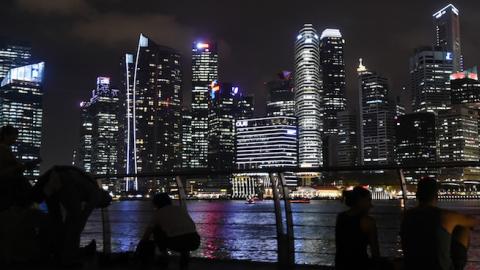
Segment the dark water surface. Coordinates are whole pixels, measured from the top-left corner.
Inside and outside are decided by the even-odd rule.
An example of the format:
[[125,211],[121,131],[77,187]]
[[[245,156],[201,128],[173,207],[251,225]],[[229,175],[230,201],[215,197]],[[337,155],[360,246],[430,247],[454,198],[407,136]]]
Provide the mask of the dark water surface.
[[[188,208],[202,238],[202,247],[193,254],[200,257],[241,259],[259,261],[277,261],[276,249],[277,245],[274,209],[272,201],[265,201],[254,204],[246,204],[242,201],[188,201]],[[334,226],[337,213],[346,209],[339,201],[313,201],[309,204],[292,204],[295,238],[296,262],[300,264],[313,264],[332,265],[335,251],[334,238]],[[123,201],[113,203],[109,210],[110,216],[112,236],[112,251],[133,251],[150,217],[152,209],[150,202],[140,201]],[[374,201],[374,207],[371,214],[377,219],[382,256],[395,257],[401,256],[401,252],[398,234],[399,230],[401,209],[399,201]],[[480,201],[453,201],[451,202],[442,202],[440,206],[450,208],[461,212],[475,215],[480,219]],[[89,221],[82,240],[85,243],[95,237],[101,246],[102,231],[101,216],[96,212]],[[480,227],[473,234],[469,256],[470,263],[468,269],[480,269]]]

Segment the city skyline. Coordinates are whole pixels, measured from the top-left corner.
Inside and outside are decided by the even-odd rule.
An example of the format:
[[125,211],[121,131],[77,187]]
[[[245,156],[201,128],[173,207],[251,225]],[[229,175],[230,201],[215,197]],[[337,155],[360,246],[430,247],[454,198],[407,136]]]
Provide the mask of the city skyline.
[[[412,49],[421,45],[429,45],[434,37],[433,29],[432,14],[446,4],[434,2],[409,5],[398,3],[389,3],[398,11],[389,15],[401,16],[403,11],[409,11],[409,17],[417,28],[411,29],[412,22],[405,21],[402,27],[393,26],[384,14],[378,14],[385,22],[385,26],[373,24],[367,18],[369,8],[387,13],[390,9],[378,2],[370,1],[352,12],[353,8],[341,9],[341,5],[323,4],[324,10],[330,8],[332,15],[322,11],[318,14],[313,14],[304,7],[298,7],[303,11],[293,15],[281,27],[263,26],[251,33],[243,27],[230,29],[236,36],[220,30],[218,26],[207,27],[208,22],[200,19],[181,23],[198,26],[201,30],[190,31],[185,27],[185,33],[179,32],[179,36],[189,36],[178,41],[173,41],[168,38],[158,38],[162,29],[154,32],[152,38],[160,44],[178,48],[184,57],[184,62],[189,62],[189,55],[184,52],[196,38],[210,35],[218,37],[220,50],[220,76],[223,81],[236,81],[251,94],[255,94],[257,114],[262,114],[266,92],[262,86],[275,73],[283,69],[292,70],[293,54],[291,38],[304,22],[312,22],[319,31],[328,27],[340,28],[346,41],[347,94],[351,103],[355,103],[356,86],[354,73],[355,63],[359,57],[364,57],[369,66],[389,78],[392,90],[396,94],[408,81],[408,58],[412,53]],[[135,43],[135,38],[141,31],[150,34],[152,27],[147,24],[142,24],[138,13],[145,12],[145,7],[155,7],[144,0],[146,6],[133,13],[129,21],[133,26],[125,30],[121,38],[106,34],[101,40],[75,36],[79,40],[78,44],[70,44],[68,52],[60,52],[58,56],[53,56],[52,49],[59,45],[47,42],[49,38],[39,38],[36,33],[16,25],[14,33],[11,29],[4,29],[4,36],[31,41],[37,58],[46,60],[49,67],[46,80],[46,103],[45,142],[43,152],[46,167],[59,162],[65,164],[71,161],[71,152],[77,136],[77,118],[78,102],[86,97],[84,90],[92,79],[100,75],[111,76],[114,81],[119,81],[117,50],[134,47],[123,45]],[[50,20],[61,20],[57,17],[71,17],[72,21],[78,22],[77,16],[90,17],[92,26],[96,20],[100,29],[104,23],[97,15],[105,13],[105,20],[112,19],[109,7],[120,15],[126,11],[125,7],[113,3],[98,5],[94,1],[86,4],[87,11],[81,8],[72,10],[67,7],[57,7],[52,4],[35,11],[16,2],[7,7],[14,14],[29,14],[32,21],[40,22],[35,28],[42,28],[42,21],[47,21],[45,14],[51,14]],[[480,62],[472,49],[477,41],[472,36],[472,16],[466,15],[474,9],[469,2],[456,1],[452,3],[461,11],[462,52],[465,57],[465,68]],[[102,57],[82,57],[90,60],[90,64],[83,67],[81,72],[73,72],[79,68],[72,65],[71,72],[59,71],[59,58],[79,50],[79,44],[88,45],[90,52],[87,56],[97,55]],[[253,51],[249,42],[254,42],[247,37],[267,28],[277,35],[270,43],[264,35],[255,39],[256,47]],[[170,12],[173,21],[187,14],[192,14],[187,9],[183,12],[174,6],[166,5],[164,14]],[[259,10],[248,9],[249,5],[239,4],[232,6],[242,14],[252,13],[254,18]],[[383,38],[383,42],[376,42],[386,50],[378,50],[370,41],[374,41]],[[402,36],[401,43],[392,48],[389,42]],[[245,69],[244,62],[259,63],[249,70]],[[86,61],[75,56],[72,60],[76,60],[79,67]],[[75,79],[75,85],[67,85],[64,78]],[[56,126],[67,126],[66,133],[61,134]],[[226,9],[222,4],[210,5],[213,9]],[[354,29],[363,25],[371,25],[359,32]],[[381,58],[389,54],[392,60],[387,62]],[[269,8],[270,4],[261,4],[258,9]],[[248,47],[252,57],[245,57],[245,51]],[[63,34],[64,40],[72,40],[74,37]],[[190,88],[187,83],[183,93],[188,92]],[[113,40],[117,40],[116,44],[105,45]],[[136,24],[132,23],[136,17],[140,21]],[[58,146],[59,137],[65,139]],[[161,12],[154,8],[149,13]],[[189,69],[188,64],[183,69],[188,73]],[[351,16],[332,16],[344,14],[351,14]],[[385,31],[389,25],[391,32]],[[238,25],[246,22],[242,19]],[[224,16],[218,20],[226,20]],[[33,25],[27,21],[25,25]]]

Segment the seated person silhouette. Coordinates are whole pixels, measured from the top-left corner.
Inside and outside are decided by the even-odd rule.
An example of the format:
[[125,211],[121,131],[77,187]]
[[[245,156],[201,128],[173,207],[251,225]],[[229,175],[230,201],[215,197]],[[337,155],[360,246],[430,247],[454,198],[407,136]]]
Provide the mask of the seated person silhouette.
[[463,269],[467,261],[467,251],[469,244],[469,239],[470,231],[474,226],[478,225],[478,221],[471,217],[457,212],[444,209],[437,207],[438,197],[438,188],[436,180],[427,177],[422,179],[418,182],[416,195],[418,203],[416,207],[407,210],[404,216],[401,227],[401,241],[404,254],[404,259],[405,269],[412,270],[420,269],[443,270]]
[[33,198],[38,203],[46,201],[51,228],[53,241],[54,254],[59,263],[64,266],[74,266],[80,264],[80,237],[90,215],[95,208],[105,208],[110,204],[111,198],[107,191],[100,188],[92,177],[82,170],[76,167],[70,166],[55,166],[40,177],[33,189]]
[[153,204],[155,208],[151,224],[146,229],[142,239],[144,241],[148,241],[152,236],[156,245],[162,254],[165,261],[168,265],[168,253],[167,249],[180,253],[180,269],[188,269],[190,251],[198,249],[200,242],[200,237],[197,232],[193,221],[186,210],[179,206],[173,205],[169,196],[165,193],[160,193],[153,196]]
[[[369,214],[372,204],[372,199],[370,191],[357,185],[353,190],[344,192],[344,200],[349,209],[337,215],[335,234],[336,248],[335,265],[336,269],[371,269],[373,266],[372,259],[377,259],[379,256],[379,248],[377,234],[376,222]],[[368,256],[367,248],[370,248],[371,258]]]

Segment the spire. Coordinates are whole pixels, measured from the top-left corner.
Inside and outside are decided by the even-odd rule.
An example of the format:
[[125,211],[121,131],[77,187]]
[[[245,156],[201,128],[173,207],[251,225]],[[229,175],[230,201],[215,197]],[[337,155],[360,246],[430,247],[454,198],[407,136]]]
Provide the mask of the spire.
[[363,59],[361,58],[359,58],[359,65],[357,69],[357,72],[360,74],[367,71],[366,65],[365,67],[363,64]]

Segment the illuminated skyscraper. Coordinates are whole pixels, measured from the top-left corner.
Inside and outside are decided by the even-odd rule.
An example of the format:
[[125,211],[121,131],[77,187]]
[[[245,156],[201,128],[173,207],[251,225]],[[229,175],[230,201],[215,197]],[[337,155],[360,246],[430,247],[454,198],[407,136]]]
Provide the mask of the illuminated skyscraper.
[[413,102],[413,110],[416,112],[439,112],[437,111],[448,109],[451,103],[450,96],[450,78],[453,68],[453,64],[451,54],[442,50],[441,48],[422,47],[417,49],[414,56],[410,60],[410,71]]
[[361,162],[365,165],[371,165],[392,164],[394,160],[394,146],[395,142],[394,131],[394,126],[395,108],[388,99],[389,86],[386,78],[372,71],[367,70],[360,58],[360,65],[357,70],[359,75],[359,91],[360,113],[360,132],[361,154]]
[[449,53],[449,58],[453,59],[453,72],[463,71],[463,63],[461,50],[460,27],[460,22],[459,11],[454,5],[450,4],[433,14],[436,36],[436,45],[440,47],[445,52]]
[[[136,173],[149,173],[157,171],[170,171],[181,166],[181,98],[182,74],[179,53],[168,47],[157,45],[150,39],[142,34],[139,39],[136,55],[126,55],[125,60],[125,83],[127,102],[127,140],[127,172]],[[130,188],[137,189],[136,181]],[[150,185],[156,183],[146,183]]]
[[[480,157],[479,126],[480,115],[478,110],[469,108],[464,105],[453,105],[451,109],[438,112],[438,121],[437,125],[438,139],[438,146],[437,153],[439,161],[444,162],[474,161],[478,161]],[[476,180],[480,175],[480,170],[477,168],[453,168],[449,169],[441,169],[441,180],[451,180],[455,181],[468,180]]]
[[[43,112],[42,106],[43,88],[43,77],[45,65],[43,61],[39,63],[13,68],[9,70],[1,82],[0,87],[0,126],[11,125],[19,129],[19,134],[17,143],[11,148],[16,157],[23,162],[40,159],[40,151],[42,134]],[[39,170],[35,169],[25,174],[29,176],[39,176]]]
[[210,88],[211,83],[218,80],[218,60],[217,45],[212,42],[194,42],[192,50],[192,140],[193,144],[192,149],[192,158],[190,168],[204,168],[208,167],[208,132]]
[[[82,167],[88,172],[95,174],[102,175],[123,173],[123,158],[121,154],[123,145],[123,137],[120,120],[121,104],[119,96],[119,90],[111,88],[109,77],[98,77],[96,89],[92,91],[92,96],[89,101],[80,103],[81,111],[80,147],[77,152],[78,166]],[[109,182],[111,190],[120,191],[122,187]]]
[[355,166],[359,164],[359,155],[360,149],[359,145],[358,122],[357,115],[348,112],[348,111],[344,111],[337,114],[338,127],[337,146],[337,161],[336,166]]
[[337,114],[342,111],[346,110],[346,81],[344,55],[344,49],[345,41],[338,29],[325,29],[320,36],[320,61],[323,77],[322,75],[323,87],[324,125],[323,127],[325,135],[334,135],[338,133],[338,127]]
[[295,97],[293,81],[293,74],[288,71],[284,71],[278,74],[278,79],[272,81],[266,82],[266,88],[269,94],[267,104],[267,116],[284,116],[295,117]]
[[480,108],[480,82],[478,79],[478,75],[477,68],[475,67],[466,71],[455,73],[450,76],[451,81],[452,105],[460,104],[464,104],[470,107],[476,108]]
[[228,169],[233,168],[234,162],[235,138],[234,127],[235,123],[234,114],[234,96],[238,94],[239,88],[229,83],[219,83],[215,81],[211,83],[210,98],[210,109],[208,122],[209,126],[208,135],[208,160],[209,168],[216,170]]
[[305,24],[297,36],[295,43],[295,97],[296,115],[298,120],[299,156],[299,167],[314,167],[322,165],[322,145],[323,119],[321,102],[323,95],[322,86],[320,76],[319,36],[311,24]]
[[31,47],[27,45],[18,43],[14,44],[11,44],[4,42],[0,44],[0,80],[4,78],[11,69],[18,67],[25,66],[31,64]]
[[190,111],[186,109],[182,109],[182,130],[181,134],[182,142],[182,168],[189,168],[190,166],[191,161],[192,157],[192,144],[193,146],[192,137],[192,128],[191,124],[192,120],[192,116]]

